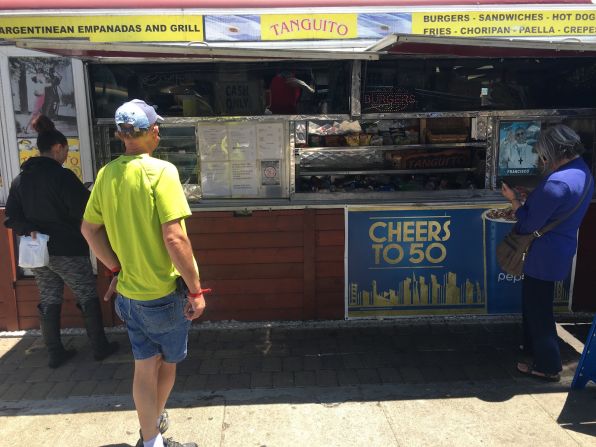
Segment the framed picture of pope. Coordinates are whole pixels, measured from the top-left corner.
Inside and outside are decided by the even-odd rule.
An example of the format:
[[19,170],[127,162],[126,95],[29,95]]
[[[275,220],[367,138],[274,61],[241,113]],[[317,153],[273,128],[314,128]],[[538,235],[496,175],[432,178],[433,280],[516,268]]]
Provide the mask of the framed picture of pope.
[[534,147],[541,129],[541,121],[501,121],[499,126],[498,159],[498,176],[521,176],[534,175],[538,173],[538,154],[534,151]]

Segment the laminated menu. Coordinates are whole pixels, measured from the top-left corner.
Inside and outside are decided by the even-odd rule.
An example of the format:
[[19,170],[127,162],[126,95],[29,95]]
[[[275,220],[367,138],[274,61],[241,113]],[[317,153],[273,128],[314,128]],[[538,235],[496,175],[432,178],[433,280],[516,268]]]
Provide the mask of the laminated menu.
[[231,164],[231,174],[232,196],[254,196],[258,195],[257,178],[255,174],[257,167],[256,162],[252,161],[233,161]]
[[197,128],[201,158],[201,182],[203,197],[258,197],[262,195],[278,194],[276,188],[280,190],[286,137],[283,123],[229,122],[199,124]]
[[285,136],[283,123],[261,123],[256,125],[257,131],[257,154],[259,159],[278,159],[282,158],[285,145]]
[[240,161],[255,161],[257,157],[256,142],[256,129],[254,124],[238,124],[235,123],[227,125],[229,146],[230,159]]
[[204,161],[229,161],[228,144],[228,136],[227,127],[223,124],[200,124],[198,127],[198,136],[201,160]]

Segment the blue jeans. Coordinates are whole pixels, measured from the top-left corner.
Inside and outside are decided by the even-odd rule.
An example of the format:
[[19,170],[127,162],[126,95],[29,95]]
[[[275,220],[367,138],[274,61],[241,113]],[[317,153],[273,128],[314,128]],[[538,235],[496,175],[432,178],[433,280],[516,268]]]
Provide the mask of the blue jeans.
[[177,290],[166,296],[155,300],[143,301],[130,299],[118,294],[116,299],[115,306],[116,313],[126,325],[135,360],[143,360],[161,354],[165,362],[172,363],[177,363],[183,360],[187,354],[188,332],[191,322],[184,317],[184,306],[186,302],[185,294]]

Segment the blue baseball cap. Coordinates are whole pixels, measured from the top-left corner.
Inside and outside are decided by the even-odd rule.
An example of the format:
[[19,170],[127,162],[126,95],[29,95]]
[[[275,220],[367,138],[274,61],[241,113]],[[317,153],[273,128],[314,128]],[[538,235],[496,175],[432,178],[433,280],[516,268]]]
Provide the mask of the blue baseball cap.
[[[125,132],[129,129],[136,131],[145,130],[149,129],[150,126],[157,122],[162,122],[165,120],[160,116],[158,115],[153,107],[147,104],[142,100],[134,99],[125,103],[118,108],[115,113],[115,121],[120,132],[124,131]],[[130,128],[121,128],[122,123],[131,126]]]

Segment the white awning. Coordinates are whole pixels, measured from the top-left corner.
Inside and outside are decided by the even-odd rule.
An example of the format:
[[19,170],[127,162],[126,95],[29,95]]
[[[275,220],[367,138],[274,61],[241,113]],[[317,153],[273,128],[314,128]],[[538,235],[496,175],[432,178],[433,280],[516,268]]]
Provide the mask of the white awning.
[[574,38],[551,39],[498,38],[462,37],[418,35],[393,34],[381,40],[366,49],[368,51],[388,55],[434,56],[443,57],[571,57],[596,56],[596,40],[582,40]]
[[256,49],[246,48],[211,46],[203,42],[190,42],[183,44],[145,43],[120,43],[116,42],[102,43],[78,40],[21,39],[13,41],[17,47],[41,51],[62,56],[79,58],[87,60],[104,60],[108,61],[141,59],[145,62],[169,60],[174,61],[202,60],[207,61],[240,61],[277,60],[378,60],[379,56],[376,52],[362,51],[352,51],[344,49],[309,50],[295,49]]

